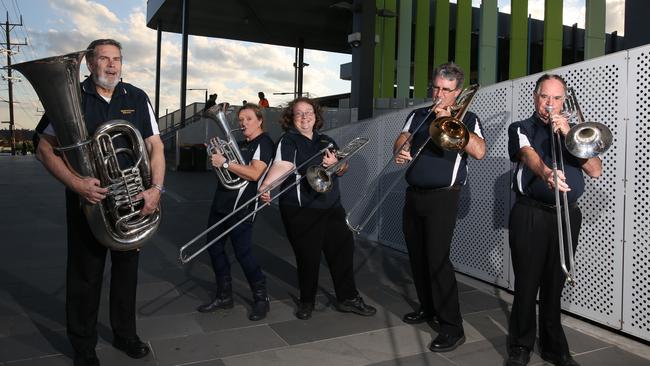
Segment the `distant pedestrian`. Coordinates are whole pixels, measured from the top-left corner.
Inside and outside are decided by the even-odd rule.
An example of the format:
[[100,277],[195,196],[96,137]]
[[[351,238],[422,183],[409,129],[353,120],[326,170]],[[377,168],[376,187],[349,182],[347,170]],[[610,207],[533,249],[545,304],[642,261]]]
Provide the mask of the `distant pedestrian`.
[[268,108],[269,106],[269,101],[265,98],[265,94],[264,93],[260,91],[258,94],[259,100],[258,104],[260,108]]
[[216,105],[216,101],[218,96],[218,94],[214,93],[215,94],[211,94],[205,105],[204,110],[208,110],[211,107],[215,105]]

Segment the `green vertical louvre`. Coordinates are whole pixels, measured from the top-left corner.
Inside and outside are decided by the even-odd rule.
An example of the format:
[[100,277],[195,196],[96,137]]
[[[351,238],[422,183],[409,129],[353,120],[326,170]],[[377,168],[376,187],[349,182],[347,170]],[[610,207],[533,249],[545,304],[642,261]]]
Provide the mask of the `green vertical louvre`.
[[479,60],[478,75],[479,83],[484,86],[496,83],[497,59],[497,33],[498,35],[497,20],[498,11],[497,4],[497,0],[483,0],[481,8],[481,27],[479,33]]
[[[386,98],[394,97],[395,67],[395,51],[396,29],[396,17],[376,17],[377,23],[376,24],[377,34],[380,35],[378,47],[375,47],[375,97]],[[396,4],[397,0],[377,0],[376,5],[378,11],[384,9],[396,15]]]
[[585,60],[603,55],[605,54],[605,29],[606,9],[605,0],[586,0],[585,40],[585,49],[584,58]]
[[[382,51],[384,43],[383,26],[383,19],[377,16],[375,23],[375,35],[379,38],[379,42],[374,49],[374,66],[373,73],[374,71],[373,82],[373,98],[378,98],[380,95],[380,90],[382,66]],[[378,10],[383,8],[384,0],[376,0],[376,6]]]
[[527,75],[528,55],[528,18],[527,1],[513,1],[511,7],[511,26],[509,59],[509,79],[519,78]]
[[416,13],[415,36],[414,67],[414,75],[413,79],[414,85],[414,98],[427,98],[429,64],[429,36],[430,0],[416,0]]
[[397,73],[397,98],[408,98],[409,96],[410,79],[411,71],[411,41],[413,4],[412,0],[400,0],[398,42]]
[[449,59],[448,55],[449,43],[449,32],[450,26],[449,17],[450,11],[449,0],[435,0],[435,11],[434,34],[434,48],[433,63],[434,67],[443,63],[447,63]]
[[471,37],[472,15],[472,4],[471,0],[458,0],[457,3],[456,38],[455,47],[455,61],[462,69],[468,77],[465,78],[464,85],[465,86],[469,85],[469,80],[471,61]]
[[543,51],[543,70],[553,69],[562,66],[562,58],[563,24],[562,14],[563,10],[563,0],[545,0],[544,32]]

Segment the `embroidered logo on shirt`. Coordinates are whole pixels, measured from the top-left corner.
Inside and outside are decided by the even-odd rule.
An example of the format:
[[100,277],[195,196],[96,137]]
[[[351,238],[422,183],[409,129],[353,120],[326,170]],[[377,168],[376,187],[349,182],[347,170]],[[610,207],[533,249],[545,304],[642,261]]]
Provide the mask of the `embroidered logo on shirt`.
[[119,111],[121,112],[121,113],[126,115],[127,114],[131,114],[136,111],[134,110],[136,109],[123,109]]

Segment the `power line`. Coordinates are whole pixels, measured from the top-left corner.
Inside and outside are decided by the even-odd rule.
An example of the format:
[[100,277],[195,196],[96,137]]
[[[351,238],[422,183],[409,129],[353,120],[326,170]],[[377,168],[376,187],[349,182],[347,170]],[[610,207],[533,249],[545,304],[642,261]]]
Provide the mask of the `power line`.
[[[20,79],[18,78],[12,77],[11,60],[12,55],[14,52],[12,47],[22,45],[26,43],[11,43],[11,31],[17,26],[22,26],[22,16],[20,24],[16,23],[9,23],[9,12],[7,9],[6,16],[6,22],[0,25],[4,30],[6,35],[6,42],[2,44],[7,57],[7,77],[5,78],[8,82],[9,108],[9,126],[11,138],[12,155],[15,155],[16,151],[15,146],[14,112],[13,99],[13,79]],[[0,1],[6,10],[6,7],[3,0]]]

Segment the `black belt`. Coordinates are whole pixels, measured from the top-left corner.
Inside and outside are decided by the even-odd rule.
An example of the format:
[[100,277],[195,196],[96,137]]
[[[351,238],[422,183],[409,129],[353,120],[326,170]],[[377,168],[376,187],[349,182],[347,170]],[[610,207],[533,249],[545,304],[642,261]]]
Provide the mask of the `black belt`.
[[[542,209],[548,211],[552,212],[556,212],[556,204],[549,204],[544,202],[538,201],[529,197],[523,195],[517,194],[517,202],[530,206]],[[577,202],[569,202],[569,208],[572,209],[578,208]]]
[[457,184],[452,186],[436,188],[429,188],[414,186],[408,186],[407,191],[420,193],[424,193],[442,191],[453,191],[460,190],[462,186],[462,185]]

